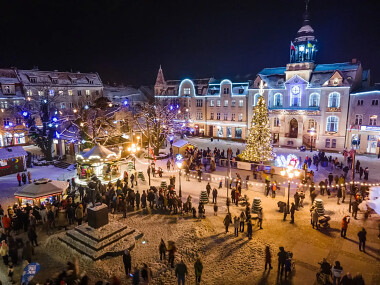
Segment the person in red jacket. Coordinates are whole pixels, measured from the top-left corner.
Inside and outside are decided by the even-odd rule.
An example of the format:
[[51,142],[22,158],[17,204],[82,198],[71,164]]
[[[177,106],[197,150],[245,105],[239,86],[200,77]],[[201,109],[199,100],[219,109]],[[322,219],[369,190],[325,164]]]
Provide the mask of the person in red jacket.
[[347,215],[343,217],[341,227],[342,227],[341,230],[341,237],[342,237],[346,238],[346,234],[349,222],[350,222],[350,217]]
[[19,184],[20,187],[21,185],[21,183],[22,179],[20,173],[17,173],[17,180]]
[[4,215],[4,217],[2,219],[4,230],[6,235],[9,235],[10,234],[11,224],[11,219],[6,215]]

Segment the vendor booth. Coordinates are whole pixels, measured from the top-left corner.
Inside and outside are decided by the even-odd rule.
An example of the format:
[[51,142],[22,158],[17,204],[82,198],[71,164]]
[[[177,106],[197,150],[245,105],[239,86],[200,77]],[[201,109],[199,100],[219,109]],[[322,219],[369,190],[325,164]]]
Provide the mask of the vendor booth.
[[120,156],[105,147],[100,145],[95,145],[92,149],[85,153],[81,155],[76,155],[77,165],[77,182],[80,184],[87,184],[91,177],[95,176],[103,182],[107,182],[119,179],[121,175],[120,170],[118,163]]
[[26,170],[26,161],[27,153],[23,148],[22,146],[16,146],[12,147],[8,147],[0,149],[0,176],[2,176],[11,174],[21,172]]
[[54,198],[59,201],[65,193],[69,186],[69,182],[63,181],[52,180],[45,178],[37,180],[14,193],[14,197],[16,198],[19,205],[23,205],[27,203],[38,206],[42,203],[47,202],[52,202]]
[[187,141],[185,140],[179,140],[175,142],[174,142],[172,146],[173,150],[173,154],[175,155],[180,154],[184,156],[187,149],[190,148],[194,148],[194,146]]

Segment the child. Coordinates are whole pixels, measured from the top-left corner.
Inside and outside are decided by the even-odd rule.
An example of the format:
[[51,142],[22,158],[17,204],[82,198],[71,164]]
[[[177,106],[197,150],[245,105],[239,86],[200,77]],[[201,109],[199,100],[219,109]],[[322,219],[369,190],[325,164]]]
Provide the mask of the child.
[[217,216],[218,207],[217,204],[214,204],[214,216]]

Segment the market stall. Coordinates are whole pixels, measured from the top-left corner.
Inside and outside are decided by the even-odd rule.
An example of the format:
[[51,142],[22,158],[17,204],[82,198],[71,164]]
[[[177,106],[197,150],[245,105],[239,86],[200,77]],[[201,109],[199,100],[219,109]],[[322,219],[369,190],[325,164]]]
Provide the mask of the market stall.
[[187,141],[185,140],[178,140],[172,144],[173,152],[174,155],[179,154],[183,155],[184,156],[187,149],[189,148],[193,148],[194,146]]
[[16,146],[12,147],[0,148],[0,176],[3,176],[15,173],[21,172],[26,170],[26,161],[27,153],[23,148],[22,146]]
[[37,180],[14,193],[14,197],[16,198],[19,205],[23,205],[27,203],[38,206],[42,203],[49,201],[52,202],[54,198],[59,201],[65,193],[69,186],[69,183],[65,181],[51,180],[47,178],[43,178]]

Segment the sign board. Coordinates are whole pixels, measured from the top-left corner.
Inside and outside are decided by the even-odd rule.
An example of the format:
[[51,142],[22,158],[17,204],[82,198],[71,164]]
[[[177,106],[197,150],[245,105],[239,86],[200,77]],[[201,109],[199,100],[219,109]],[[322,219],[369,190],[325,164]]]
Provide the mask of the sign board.
[[237,168],[240,169],[249,170],[250,172],[251,168],[251,163],[245,162],[237,161]]

